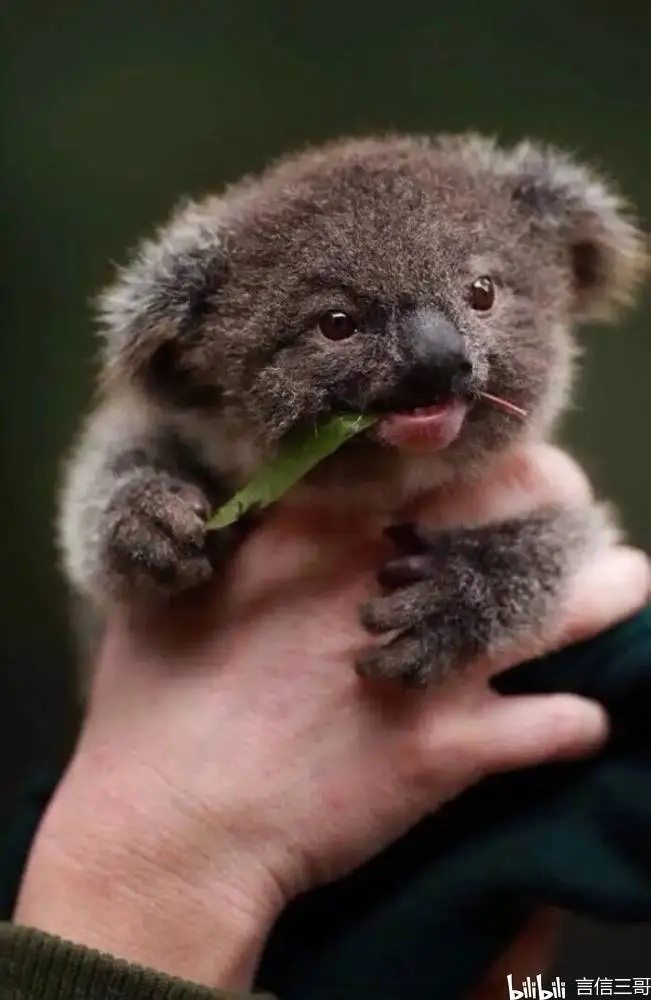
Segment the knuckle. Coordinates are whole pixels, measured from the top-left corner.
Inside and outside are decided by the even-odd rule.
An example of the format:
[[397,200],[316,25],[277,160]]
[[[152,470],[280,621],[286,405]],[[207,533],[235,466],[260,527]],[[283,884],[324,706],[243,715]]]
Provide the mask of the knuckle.
[[402,743],[400,769],[406,787],[411,788],[418,796],[426,796],[427,800],[443,800],[452,796],[471,774],[475,761],[470,761],[467,748],[454,732],[451,726],[444,723],[438,726],[432,725],[431,717],[427,716],[429,725],[420,724],[425,720],[424,714],[413,726]]

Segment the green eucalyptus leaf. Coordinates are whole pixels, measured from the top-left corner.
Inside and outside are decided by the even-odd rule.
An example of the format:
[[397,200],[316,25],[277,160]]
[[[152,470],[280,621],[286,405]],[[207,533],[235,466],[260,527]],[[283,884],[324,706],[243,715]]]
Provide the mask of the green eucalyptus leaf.
[[336,417],[326,423],[304,432],[300,436],[291,435],[284,441],[274,462],[238,492],[207,521],[208,530],[222,528],[234,523],[252,508],[263,509],[279,499],[319,463],[337,450],[348,440],[373,424],[379,419],[377,415],[355,414],[345,414]]

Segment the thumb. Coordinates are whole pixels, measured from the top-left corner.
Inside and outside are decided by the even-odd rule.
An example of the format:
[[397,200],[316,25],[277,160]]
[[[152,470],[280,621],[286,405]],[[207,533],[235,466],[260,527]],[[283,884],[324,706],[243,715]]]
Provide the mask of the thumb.
[[572,694],[551,694],[531,696],[496,696],[474,713],[468,724],[471,730],[464,733],[464,749],[468,759],[474,761],[480,773],[487,774],[540,764],[557,759],[577,757],[597,750],[604,743],[608,730],[608,720],[604,709],[596,702]]

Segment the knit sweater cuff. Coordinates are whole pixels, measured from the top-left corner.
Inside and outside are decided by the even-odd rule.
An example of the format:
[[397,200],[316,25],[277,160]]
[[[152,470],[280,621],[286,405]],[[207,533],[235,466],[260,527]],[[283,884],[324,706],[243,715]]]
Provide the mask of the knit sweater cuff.
[[111,997],[118,997],[122,1000],[246,1000],[244,995],[215,990],[175,978],[158,972],[73,943],[31,928],[0,923],[0,995],[22,1000],[106,1000]]

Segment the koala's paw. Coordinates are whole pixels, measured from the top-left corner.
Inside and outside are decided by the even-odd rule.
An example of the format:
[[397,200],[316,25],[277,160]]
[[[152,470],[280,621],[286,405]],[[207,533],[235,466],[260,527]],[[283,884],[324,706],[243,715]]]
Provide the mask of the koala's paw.
[[107,511],[104,535],[101,545],[101,572],[105,576],[104,589],[117,596],[169,596],[207,581],[213,572],[205,523],[210,511],[209,501],[202,491],[193,485],[163,474],[152,473],[127,484],[117,492]]
[[408,686],[418,687],[438,683],[488,649],[491,631],[486,613],[490,597],[484,584],[480,566],[473,566],[472,553],[463,553],[462,559],[455,556],[448,532],[436,532],[410,525],[402,525],[389,529],[389,535],[403,553],[384,565],[377,576],[385,595],[363,603],[360,612],[361,623],[372,635],[397,634],[383,645],[369,648],[359,656],[356,667],[361,676],[401,680]]

